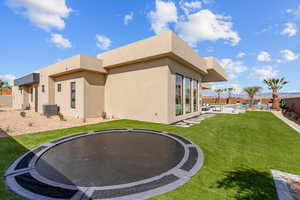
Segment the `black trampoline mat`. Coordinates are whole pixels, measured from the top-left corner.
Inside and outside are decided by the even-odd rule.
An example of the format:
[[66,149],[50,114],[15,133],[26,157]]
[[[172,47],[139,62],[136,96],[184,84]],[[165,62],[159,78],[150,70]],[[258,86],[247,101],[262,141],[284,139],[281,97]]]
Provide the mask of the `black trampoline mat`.
[[36,170],[42,176],[48,179],[59,183],[77,186],[87,187],[100,186],[109,186],[130,183],[143,180],[149,178],[160,175],[177,166],[184,157],[185,149],[178,141],[166,136],[157,134],[142,132],[112,132],[89,135],[70,140],[55,146],[46,151],[39,159],[36,164]]

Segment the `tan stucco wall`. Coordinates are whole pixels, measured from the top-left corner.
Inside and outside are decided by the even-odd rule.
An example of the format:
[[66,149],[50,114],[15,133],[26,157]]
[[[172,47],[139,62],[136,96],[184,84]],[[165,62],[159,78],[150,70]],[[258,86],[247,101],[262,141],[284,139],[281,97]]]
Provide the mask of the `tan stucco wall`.
[[[62,76],[54,79],[55,83],[55,92],[54,99],[55,99],[54,103],[58,105],[60,107],[60,111],[63,115],[73,117],[80,118],[84,118],[85,116],[84,109],[85,101],[84,103],[85,95],[85,86],[84,73],[82,72],[78,72],[80,73],[76,73]],[[76,94],[75,109],[71,108],[71,82],[75,82],[76,84]],[[57,84],[61,84],[62,89],[60,93],[57,90]]]
[[86,105],[85,103],[86,116],[87,118],[96,117],[100,117],[104,111],[104,101],[105,89],[106,75],[102,74],[95,73],[89,72],[84,72],[85,84],[85,99]]
[[168,59],[160,59],[149,62],[143,62],[109,70],[109,74],[106,81],[105,92],[105,110],[108,115],[112,115],[119,118],[155,122],[168,123],[168,115],[167,111],[168,105]]
[[22,96],[20,89],[19,91],[19,86],[13,86],[12,89],[12,107],[16,109],[20,109],[22,108],[23,100],[23,94]]
[[[193,112],[193,103],[192,98],[193,100],[193,94],[191,99],[192,103],[192,112],[187,114],[185,114],[185,84],[183,84],[183,115],[177,116],[176,115],[175,93],[176,81],[176,74],[180,74],[186,77],[196,80],[198,80],[198,86],[199,90],[198,95],[199,95],[198,99],[200,100],[201,87],[200,86],[202,77],[201,74],[197,73],[193,70],[188,68],[181,64],[175,61],[170,59],[169,62],[168,85],[169,83],[168,98],[168,103],[169,101],[168,108],[168,123],[172,123],[191,117],[198,115],[201,113],[200,103],[197,105],[199,105],[198,112]],[[185,81],[184,79],[183,82]]]
[[12,105],[12,96],[10,95],[0,95],[0,106],[7,107],[11,107]]

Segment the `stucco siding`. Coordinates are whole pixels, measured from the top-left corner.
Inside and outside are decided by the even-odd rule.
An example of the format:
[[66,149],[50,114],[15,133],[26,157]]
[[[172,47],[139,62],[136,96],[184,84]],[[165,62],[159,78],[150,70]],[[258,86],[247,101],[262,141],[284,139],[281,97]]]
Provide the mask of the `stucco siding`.
[[96,117],[100,117],[104,111],[104,101],[105,89],[106,75],[102,74],[94,73],[90,72],[86,72],[84,73],[85,81],[85,102],[86,109],[85,107],[86,112],[86,116],[87,118]]
[[[54,79],[55,83],[55,101],[54,103],[58,105],[60,107],[60,111],[63,115],[78,118],[83,118],[85,117],[84,108],[84,93],[85,95],[84,86],[85,82],[84,78],[84,74],[85,73],[81,72],[80,73],[76,73],[62,76]],[[75,108],[71,108],[71,82],[75,82],[76,84],[76,95]],[[58,84],[61,84],[61,92],[57,91]]]
[[167,112],[168,102],[168,77],[168,59],[159,59],[152,61],[129,65],[109,70],[109,76],[107,77],[105,89],[105,109],[108,114],[118,118],[138,120],[154,122],[168,123],[168,116]]
[[12,105],[12,96],[8,95],[0,95],[0,106],[7,107],[11,107]]
[[23,96],[18,86],[13,86],[12,89],[12,107],[15,109],[21,109],[22,107],[23,100]]

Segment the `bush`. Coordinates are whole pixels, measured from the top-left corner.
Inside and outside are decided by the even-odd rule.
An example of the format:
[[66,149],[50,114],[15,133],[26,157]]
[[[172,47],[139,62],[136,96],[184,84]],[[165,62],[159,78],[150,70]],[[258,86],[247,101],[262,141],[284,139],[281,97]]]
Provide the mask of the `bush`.
[[26,112],[22,111],[21,113],[20,111],[20,116],[24,118],[26,117]]
[[66,119],[65,119],[63,114],[59,112],[58,115],[61,121],[66,121]]
[[107,115],[106,112],[102,112],[102,119],[107,119]]

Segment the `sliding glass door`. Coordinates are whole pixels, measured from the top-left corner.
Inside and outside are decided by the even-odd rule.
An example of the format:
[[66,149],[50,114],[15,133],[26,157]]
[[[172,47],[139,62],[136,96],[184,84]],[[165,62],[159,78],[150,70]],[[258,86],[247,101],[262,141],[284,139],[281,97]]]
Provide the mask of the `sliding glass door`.
[[185,78],[185,113],[191,113],[192,109],[191,99],[192,95],[191,87],[192,79],[188,78]]
[[199,110],[199,95],[198,82],[197,80],[193,80],[193,111],[196,112]]
[[183,76],[178,74],[176,74],[176,93],[175,98],[176,110],[176,116],[184,114],[183,113]]

